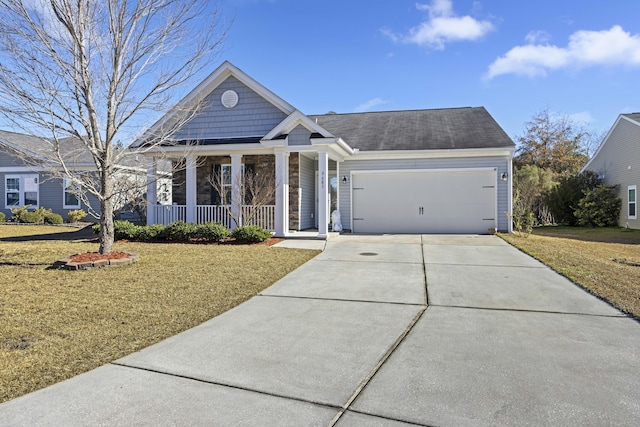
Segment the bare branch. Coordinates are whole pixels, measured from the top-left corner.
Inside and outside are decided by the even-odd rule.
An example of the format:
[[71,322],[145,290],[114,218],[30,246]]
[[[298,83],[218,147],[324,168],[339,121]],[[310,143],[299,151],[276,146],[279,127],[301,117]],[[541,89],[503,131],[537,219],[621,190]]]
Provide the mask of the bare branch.
[[[0,0],[0,114],[8,123],[28,134],[41,137],[41,146],[33,163],[51,166],[51,173],[68,177],[85,192],[96,197],[101,203],[101,223],[106,234],[101,236],[101,252],[109,252],[113,238],[112,221],[115,200],[124,192],[116,178],[120,164],[128,156],[146,152],[154,146],[172,141],[172,135],[202,108],[202,99],[175,113],[175,121],[161,129],[144,147],[138,147],[132,152],[125,150],[142,130],[142,122],[167,113],[174,90],[183,86],[211,64],[226,35],[227,28],[221,27],[218,9],[205,0],[140,0],[133,2],[122,0],[91,1],[87,0]],[[95,167],[93,178],[78,174],[76,166],[78,156],[70,154],[69,145],[80,144],[89,155]]]

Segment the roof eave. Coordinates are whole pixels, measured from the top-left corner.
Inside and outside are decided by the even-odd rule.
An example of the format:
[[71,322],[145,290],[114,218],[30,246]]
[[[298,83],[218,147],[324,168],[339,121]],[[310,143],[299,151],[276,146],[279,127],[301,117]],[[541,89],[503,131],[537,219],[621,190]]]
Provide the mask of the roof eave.
[[513,158],[515,151],[515,147],[489,147],[487,148],[459,149],[412,150],[392,150],[364,151],[356,150],[354,155],[349,159],[354,160],[382,159],[414,158],[449,158],[505,156],[509,158]]

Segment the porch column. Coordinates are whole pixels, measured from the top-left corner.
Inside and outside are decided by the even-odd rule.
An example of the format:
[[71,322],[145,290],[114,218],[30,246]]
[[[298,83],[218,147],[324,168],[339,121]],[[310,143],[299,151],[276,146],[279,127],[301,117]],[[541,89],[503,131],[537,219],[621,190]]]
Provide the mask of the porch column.
[[289,152],[281,151],[275,151],[275,177],[276,193],[275,220],[275,235],[278,237],[284,237],[288,231],[289,227]]
[[329,160],[327,152],[318,152],[318,181],[317,185],[318,191],[318,238],[325,239],[328,237],[329,206],[328,205],[328,160]]
[[231,226],[242,226],[241,205],[242,207],[244,201],[242,200],[243,193],[242,188],[243,184],[242,179],[242,169],[241,165],[242,159],[242,154],[231,154],[231,207],[232,218],[237,219],[237,223]]
[[197,178],[197,160],[195,156],[186,156],[186,216],[185,221],[195,223],[196,219],[197,189],[196,176]]
[[507,190],[508,194],[507,207],[508,215],[509,213],[508,220],[507,229],[508,233],[513,233],[513,223],[512,219],[513,209],[513,162],[511,158],[508,160],[507,175]]
[[147,192],[146,219],[147,225],[155,224],[155,207],[157,204],[157,165],[156,158],[147,158]]

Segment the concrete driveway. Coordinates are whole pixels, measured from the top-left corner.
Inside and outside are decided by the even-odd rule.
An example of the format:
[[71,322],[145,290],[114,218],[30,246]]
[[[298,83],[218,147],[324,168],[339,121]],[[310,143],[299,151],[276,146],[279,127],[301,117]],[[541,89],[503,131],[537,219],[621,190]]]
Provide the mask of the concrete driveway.
[[324,252],[256,297],[230,311],[199,326],[125,358],[59,384],[0,405],[0,425],[93,425],[388,426],[417,425],[455,426],[504,425],[640,425],[640,325],[494,236],[344,235],[328,241]]

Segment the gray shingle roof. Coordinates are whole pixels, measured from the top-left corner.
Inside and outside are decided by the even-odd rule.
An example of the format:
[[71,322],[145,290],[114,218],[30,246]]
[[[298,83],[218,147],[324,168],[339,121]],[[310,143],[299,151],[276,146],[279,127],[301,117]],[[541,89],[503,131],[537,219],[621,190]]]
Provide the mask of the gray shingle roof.
[[623,114],[622,115],[630,119],[640,123],[640,113],[638,112],[635,113]]
[[[4,141],[21,151],[34,156],[41,160],[48,160],[52,159],[53,148],[50,141],[46,139],[30,135],[0,130],[0,144]],[[75,163],[93,163],[91,155],[83,144],[75,138],[65,138],[60,140],[60,150],[63,157],[64,158]]]
[[310,119],[317,119],[317,123],[336,137],[340,137],[353,148],[363,151],[396,150],[428,150],[515,147],[514,143],[483,106],[459,108],[397,111],[342,114],[310,115]]
[[[52,147],[49,141],[45,139],[30,135],[0,130],[0,150],[4,144],[3,141],[22,151],[31,156],[35,155],[33,160],[38,161],[54,161]],[[65,138],[60,140],[61,152],[63,157],[68,165],[77,164],[87,164],[91,166],[94,164],[94,160],[86,146],[82,142],[75,138]],[[141,155],[136,155],[133,153],[122,157],[118,165],[124,167],[129,167],[145,169],[147,167],[145,157]],[[168,170],[164,165],[159,168],[163,171]],[[10,152],[13,148],[8,147]]]

